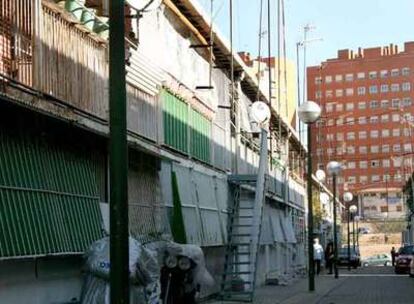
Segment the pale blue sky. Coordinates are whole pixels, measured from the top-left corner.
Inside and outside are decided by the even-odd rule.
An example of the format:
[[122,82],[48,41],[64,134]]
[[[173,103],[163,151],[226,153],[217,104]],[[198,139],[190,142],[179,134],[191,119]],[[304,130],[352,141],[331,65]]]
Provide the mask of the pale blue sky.
[[[367,47],[386,45],[390,43],[401,44],[405,41],[414,40],[414,0],[285,0],[286,11],[287,43],[287,50],[288,58],[296,60],[295,43],[303,38],[303,33],[301,29],[307,23],[313,24],[317,28],[310,34],[310,38],[323,38],[323,41],[315,42],[308,46],[308,65],[315,65],[328,58],[336,57],[337,50],[345,48],[356,49],[360,46]],[[234,6],[234,43],[237,50],[246,50],[256,55],[258,48],[259,6],[260,0],[233,0]],[[222,33],[228,38],[229,34],[228,0],[214,0],[216,19]],[[271,27],[273,32],[272,45],[276,47],[276,25]],[[197,0],[209,11],[210,0]],[[262,46],[267,55],[266,38]],[[276,20],[276,8],[273,8],[272,16]],[[276,0],[270,0],[275,7]],[[263,0],[266,9],[267,0]],[[264,26],[266,27],[267,22],[265,17]]]

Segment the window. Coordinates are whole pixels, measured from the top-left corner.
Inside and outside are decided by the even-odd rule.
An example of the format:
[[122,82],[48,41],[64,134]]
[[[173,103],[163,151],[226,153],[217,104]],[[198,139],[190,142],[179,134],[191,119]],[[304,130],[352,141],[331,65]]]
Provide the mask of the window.
[[335,81],[337,82],[341,82],[343,80],[343,76],[341,75],[335,75]]
[[347,82],[353,81],[353,74],[346,74],[345,77],[345,81],[349,81]]
[[385,129],[381,130],[381,135],[384,139],[385,138],[390,136],[390,131],[388,129]]
[[378,101],[374,100],[371,100],[370,103],[370,107],[371,109],[375,109],[379,107],[379,105]]
[[366,169],[368,165],[368,162],[366,161],[359,161],[359,168],[364,169]]
[[370,94],[374,94],[378,93],[378,87],[375,85],[371,85],[373,86],[369,86],[369,92]]
[[370,118],[370,122],[371,124],[375,124],[378,123],[379,119],[378,120],[378,116],[371,116]]
[[361,72],[357,73],[357,79],[365,79],[365,73],[364,72]]
[[388,74],[388,71],[386,70],[381,70],[380,73],[380,77],[383,78],[387,78]]
[[325,82],[327,83],[331,83],[332,81],[332,76],[328,75],[326,76],[325,77]]
[[341,147],[337,147],[336,150],[336,154],[338,155],[342,155],[343,153],[343,148]]
[[402,157],[394,157],[392,158],[393,162],[393,166],[396,167],[401,167],[402,163]]
[[358,134],[359,139],[366,139],[367,137],[367,132],[365,131],[359,131]]
[[334,120],[332,119],[328,119],[327,124],[327,126],[333,126],[334,124]]
[[400,109],[400,100],[398,99],[392,99],[392,108],[398,109],[399,107]]
[[354,118],[352,117],[347,117],[346,120],[346,124],[349,125],[354,125]]
[[354,92],[354,89],[352,88],[347,88],[345,91],[346,96],[353,96]]
[[332,103],[327,103],[326,106],[326,112],[332,112],[333,110],[333,108],[334,104]]
[[316,91],[315,94],[315,98],[319,99],[320,98],[322,97],[322,92],[320,91]]
[[383,123],[387,123],[389,120],[389,115],[388,114],[385,114],[381,115],[381,122]]
[[395,174],[394,177],[394,181],[398,182],[402,180],[402,178],[401,174]]
[[370,147],[370,152],[373,153],[379,153],[379,146],[378,145],[374,145]]
[[399,69],[392,69],[391,72],[391,76],[394,77],[399,76]]
[[381,108],[388,108],[389,104],[389,101],[387,100],[381,100]]
[[332,90],[328,90],[325,92],[325,96],[328,98],[329,98],[333,97],[333,93]]
[[411,87],[409,82],[404,82],[406,83],[402,83],[402,91],[410,91]]
[[365,95],[366,91],[365,87],[359,87],[358,86],[357,93],[360,97],[361,95]]
[[352,103],[347,103],[346,106],[346,110],[348,111],[352,111],[354,108],[354,104]]
[[380,176],[378,175],[372,175],[371,177],[371,181],[374,182],[379,182],[380,180]]
[[400,89],[400,85],[398,84],[391,84],[391,92],[398,92]]
[[410,97],[406,97],[402,99],[402,103],[403,107],[408,107],[412,105],[412,101]]
[[380,161],[378,160],[371,160],[371,161],[370,163],[372,168],[376,168],[380,167]]
[[316,152],[317,156],[321,156],[323,152],[322,149],[323,148],[318,148]]
[[366,117],[362,116],[358,118],[358,123],[362,125],[365,124],[366,124]]
[[349,140],[354,140],[355,138],[355,132],[348,132],[346,137],[348,141]]
[[401,151],[401,147],[400,144],[394,144],[393,147],[393,152],[400,152]]
[[410,129],[408,128],[404,128],[403,130],[403,134],[405,137],[409,137],[410,135]]
[[396,114],[392,114],[392,121],[394,122],[398,122],[400,119],[400,115],[395,113]]
[[404,120],[407,122],[411,121],[411,114],[409,113],[404,113],[403,116]]
[[354,176],[349,176],[348,179],[348,183],[351,184],[355,184],[356,182],[356,177]]
[[367,154],[367,147],[365,146],[360,146],[359,149],[359,153],[362,154]]
[[323,163],[318,163],[317,167],[318,165],[318,169],[323,170],[325,167]]
[[385,93],[389,91],[389,86],[386,84],[382,84],[380,87],[380,91],[383,93]]
[[410,68],[406,67],[404,67],[403,69],[402,67],[401,74],[404,76],[409,76],[410,72]]
[[336,107],[336,111],[338,112],[343,111],[343,104],[337,104]]
[[390,166],[390,160],[388,159],[383,159],[382,162],[382,167],[387,168],[391,167]]
[[342,97],[343,95],[343,90],[341,89],[337,89],[335,92],[335,96],[338,97]]
[[389,153],[390,151],[390,146],[387,144],[381,146],[383,147],[382,148],[381,147],[382,153]]
[[364,102],[359,102],[358,105],[358,109],[363,110],[361,109],[366,109],[366,103]]
[[347,168],[350,169],[355,169],[356,165],[355,167],[355,162],[352,161],[347,163]]
[[333,153],[333,148],[327,148],[327,153],[328,155],[332,155]]
[[369,79],[376,79],[377,77],[377,72],[376,71],[372,71],[370,72],[369,73]]
[[400,135],[400,129],[393,129],[392,134],[393,137],[399,137]]
[[334,139],[334,134],[330,133],[331,134],[327,134],[326,139],[327,137],[327,141],[333,141]]
[[322,77],[315,77],[315,84],[321,84],[322,82]]
[[359,178],[361,183],[366,183],[368,180],[367,176],[360,176]]
[[342,141],[344,138],[344,137],[343,133],[340,133],[340,132],[336,134],[336,138],[338,141]]
[[411,152],[412,150],[412,148],[411,143],[408,143],[404,144],[403,148],[404,152]]
[[339,126],[343,125],[343,117],[339,117],[336,121],[336,124]]
[[354,154],[355,152],[355,148],[352,146],[347,146],[346,150],[347,152],[347,154]]
[[378,130],[371,130],[370,133],[370,137],[373,138],[378,138],[379,132]]

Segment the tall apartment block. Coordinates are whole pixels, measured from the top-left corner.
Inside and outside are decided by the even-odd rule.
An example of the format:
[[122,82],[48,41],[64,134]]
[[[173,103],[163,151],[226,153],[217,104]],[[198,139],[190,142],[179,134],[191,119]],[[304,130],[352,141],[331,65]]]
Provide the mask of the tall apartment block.
[[[307,68],[307,81],[308,99],[316,101],[322,107],[322,119],[312,127],[313,142],[312,149],[313,168],[325,169],[328,161],[335,160],[344,163],[344,169],[338,178],[339,194],[350,190],[354,195],[353,204],[358,204],[359,215],[370,218],[404,217],[404,207],[401,189],[403,185],[413,171],[413,132],[414,110],[413,104],[414,94],[414,42],[405,42],[403,50],[399,51],[397,45],[362,49],[354,52],[347,49],[338,51],[338,57],[324,61],[320,66],[315,66]],[[332,179],[328,177],[328,184],[332,185]]]

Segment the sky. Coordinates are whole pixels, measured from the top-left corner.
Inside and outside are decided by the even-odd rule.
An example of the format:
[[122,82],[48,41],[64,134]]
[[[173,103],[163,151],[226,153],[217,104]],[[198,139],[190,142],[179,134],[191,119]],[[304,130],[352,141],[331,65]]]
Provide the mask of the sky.
[[[387,45],[391,43],[402,45],[406,41],[414,41],[414,0],[285,0],[286,37],[287,57],[292,60],[296,60],[296,42],[303,39],[303,26],[308,23],[315,27],[309,34],[310,39],[322,38],[322,41],[315,41],[308,44],[307,59],[307,66],[316,65],[329,58],[335,58],[339,49],[353,49]],[[259,9],[261,0],[233,0],[234,12],[233,34],[234,46],[237,51],[247,51],[254,55],[258,55]],[[229,40],[229,0],[214,0],[214,19],[222,34]],[[276,55],[276,17],[277,13],[276,0],[271,0],[272,24],[271,28],[272,36],[272,55]],[[267,30],[267,0],[263,0],[265,12],[263,20],[264,30]],[[205,7],[206,12],[210,12],[210,0],[198,0],[201,5]],[[265,52],[263,56],[267,54],[267,38],[265,38],[262,47]]]

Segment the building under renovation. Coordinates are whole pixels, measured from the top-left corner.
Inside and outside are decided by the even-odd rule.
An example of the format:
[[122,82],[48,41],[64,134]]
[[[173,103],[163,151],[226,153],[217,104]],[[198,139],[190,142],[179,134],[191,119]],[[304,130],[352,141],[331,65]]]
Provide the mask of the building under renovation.
[[[202,246],[210,272],[215,275],[216,286],[203,292],[203,296],[218,295],[228,298],[251,298],[255,287],[270,281],[289,283],[292,278],[305,270],[305,187],[303,177],[303,162],[305,151],[292,127],[273,110],[267,144],[265,183],[258,176],[260,146],[258,126],[251,120],[250,105],[258,99],[269,103],[269,96],[258,89],[256,77],[236,53],[230,53],[231,46],[211,26],[209,17],[191,0],[165,0],[155,2],[142,13],[127,5],[128,15],[137,16],[126,20],[127,82],[129,161],[128,181],[130,234],[144,243],[165,238]],[[0,298],[6,303],[59,303],[79,299],[82,282],[82,255],[92,242],[104,236],[108,230],[108,47],[107,8],[103,0],[63,1],[41,0],[2,0],[0,4],[0,143]],[[236,293],[228,287],[234,275],[241,279],[244,291]],[[263,191],[264,201],[255,205],[256,191]]]

